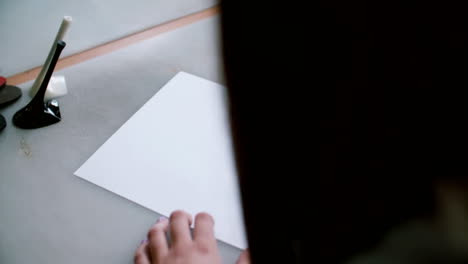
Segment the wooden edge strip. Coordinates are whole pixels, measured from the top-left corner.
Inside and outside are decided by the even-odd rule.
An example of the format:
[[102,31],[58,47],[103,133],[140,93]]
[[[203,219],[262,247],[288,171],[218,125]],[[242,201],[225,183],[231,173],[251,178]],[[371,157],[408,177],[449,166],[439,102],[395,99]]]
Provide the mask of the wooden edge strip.
[[[98,46],[83,51],[75,54],[70,55],[59,60],[55,69],[57,71],[85,61],[120,49],[153,37],[166,32],[171,31],[206,18],[219,14],[219,7],[215,6],[171,21],[149,28],[144,30]],[[42,67],[42,65],[29,70],[7,77],[8,84],[17,85],[32,80],[37,77]]]

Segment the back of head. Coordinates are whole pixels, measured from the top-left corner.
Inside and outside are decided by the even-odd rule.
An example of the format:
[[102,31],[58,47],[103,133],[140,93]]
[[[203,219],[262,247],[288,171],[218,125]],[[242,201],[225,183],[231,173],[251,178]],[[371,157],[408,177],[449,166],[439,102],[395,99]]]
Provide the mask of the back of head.
[[283,261],[308,263],[320,257],[326,258],[325,263],[342,263],[361,253],[376,247],[390,230],[414,218],[434,218],[435,208],[434,184],[445,178],[462,177],[466,175],[464,163],[466,110],[464,105],[466,84],[466,39],[463,9],[432,2],[364,1],[320,1],[312,5],[283,3],[282,5],[234,1],[222,1],[223,42],[233,131],[248,233],[254,263],[279,263]]

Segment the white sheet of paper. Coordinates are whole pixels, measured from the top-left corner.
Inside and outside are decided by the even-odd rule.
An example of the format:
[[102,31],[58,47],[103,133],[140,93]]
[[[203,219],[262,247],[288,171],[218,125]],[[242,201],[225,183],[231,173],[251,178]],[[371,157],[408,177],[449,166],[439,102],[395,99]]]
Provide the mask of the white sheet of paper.
[[172,79],[135,114],[82,165],[74,174],[78,176],[154,211],[167,216],[175,209],[184,209],[193,215],[199,212],[208,212],[216,219],[215,232],[217,239],[242,249],[246,248],[246,242],[239,191],[231,141],[225,96],[225,88],[218,84],[181,71]]

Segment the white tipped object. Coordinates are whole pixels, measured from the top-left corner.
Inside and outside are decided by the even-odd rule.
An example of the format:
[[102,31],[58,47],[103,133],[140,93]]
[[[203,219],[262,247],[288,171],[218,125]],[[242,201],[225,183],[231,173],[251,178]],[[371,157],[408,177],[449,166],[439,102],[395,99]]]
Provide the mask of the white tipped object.
[[65,95],[68,93],[65,78],[64,76],[52,76],[50,80],[45,94],[44,101],[48,101]]
[[30,91],[30,95],[33,97],[37,92],[43,80],[52,59],[53,55],[54,54],[57,41],[62,40],[63,40],[65,36],[72,21],[72,17],[70,16],[64,16],[60,27],[58,33],[57,31],[56,37],[52,45],[51,49],[47,58],[41,70],[41,71],[33,84]]

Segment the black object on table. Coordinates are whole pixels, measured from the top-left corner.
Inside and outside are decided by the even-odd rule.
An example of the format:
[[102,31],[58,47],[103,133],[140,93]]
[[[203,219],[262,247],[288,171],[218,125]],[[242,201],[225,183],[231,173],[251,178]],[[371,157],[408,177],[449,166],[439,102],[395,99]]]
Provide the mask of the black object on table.
[[[15,86],[7,85],[7,79],[4,77],[0,76],[0,107],[7,105],[15,101],[21,97],[22,93],[21,89]],[[5,119],[1,114],[0,117],[0,131],[1,131],[6,127],[6,123]]]
[[6,127],[6,123],[5,119],[1,114],[0,117],[0,131],[1,131]]
[[63,40],[56,43],[56,49],[43,81],[41,84],[39,89],[35,96],[30,103],[13,115],[13,123],[18,127],[26,129],[32,129],[46,126],[57,123],[61,120],[61,116],[59,106],[57,100],[52,100],[44,103],[44,98],[47,87],[59,57],[66,44]]
[[0,107],[6,105],[15,101],[19,98],[21,97],[22,93],[21,89],[15,86],[7,85],[7,81],[6,78],[0,76]]

